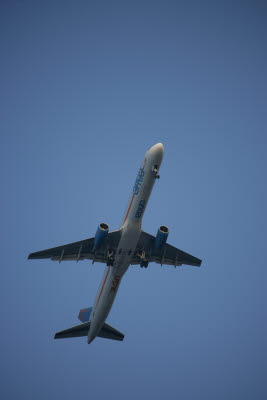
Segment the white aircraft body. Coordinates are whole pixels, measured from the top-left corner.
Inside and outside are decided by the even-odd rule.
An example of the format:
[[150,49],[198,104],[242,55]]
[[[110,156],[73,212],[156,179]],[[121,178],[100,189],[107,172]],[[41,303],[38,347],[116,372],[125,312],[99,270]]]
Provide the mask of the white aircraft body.
[[116,296],[122,278],[130,265],[139,265],[146,268],[150,262],[177,266],[183,264],[200,266],[202,261],[166,243],[169,231],[166,226],[161,226],[158,230],[156,237],[146,233],[141,228],[143,215],[156,179],[159,178],[159,169],[162,161],[164,149],[162,144],[158,143],[151,147],[146,153],[138,173],[120,229],[109,233],[109,226],[105,223],[101,223],[98,228],[95,237],[77,242],[30,254],[28,259],[50,258],[57,261],[90,259],[94,262],[103,262],[107,264],[93,307],[80,310],[79,317],[81,324],[56,333],[55,339],[72,337],[87,336],[88,343],[92,342],[96,336],[123,341],[124,335],[110,326],[105,322]]

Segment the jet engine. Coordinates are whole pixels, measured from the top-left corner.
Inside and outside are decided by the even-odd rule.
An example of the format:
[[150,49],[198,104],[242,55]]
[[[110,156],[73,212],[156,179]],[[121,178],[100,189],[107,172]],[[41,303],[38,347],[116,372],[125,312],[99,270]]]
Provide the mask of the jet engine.
[[167,227],[163,225],[159,227],[155,240],[155,247],[157,248],[161,248],[166,242],[168,237],[169,231],[168,227]]
[[94,244],[95,248],[96,248],[102,245],[102,244],[106,239],[108,235],[109,229],[109,225],[105,223],[100,223],[100,224],[97,229],[94,240]]

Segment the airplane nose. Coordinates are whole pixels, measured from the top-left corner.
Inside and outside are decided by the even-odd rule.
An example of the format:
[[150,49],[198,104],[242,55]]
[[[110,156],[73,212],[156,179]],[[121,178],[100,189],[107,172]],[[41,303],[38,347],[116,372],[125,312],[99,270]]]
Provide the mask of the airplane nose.
[[156,151],[159,157],[160,156],[162,159],[164,151],[164,147],[162,143],[158,143],[154,146]]
[[164,151],[164,147],[162,143],[158,143],[154,145],[148,150],[149,153],[153,153],[154,155],[159,157],[160,158],[164,157],[163,156]]
[[156,165],[160,166],[163,156],[164,150],[163,144],[162,143],[158,143],[154,145],[149,149],[148,154],[150,154]]

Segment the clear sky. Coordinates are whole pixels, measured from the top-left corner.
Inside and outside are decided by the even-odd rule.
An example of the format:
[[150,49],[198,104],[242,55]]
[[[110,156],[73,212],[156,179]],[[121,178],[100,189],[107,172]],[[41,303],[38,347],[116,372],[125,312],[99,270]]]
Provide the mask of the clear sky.
[[[1,144],[0,148],[1,200],[1,334],[0,399],[152,399],[210,400],[263,399],[266,394],[266,225],[266,135],[267,7],[265,1],[76,1],[0,0],[0,103]],[[92,306],[105,265],[80,262],[27,261],[28,253],[94,236],[98,222],[108,222],[112,231],[119,227],[139,166],[147,149],[156,142],[163,142],[165,149],[160,180],[156,182],[143,221],[143,229],[155,235],[159,225],[165,224],[170,228],[169,243],[203,260],[201,268],[183,266],[176,269],[152,264],[146,269],[131,267],[126,274],[107,322],[125,334],[124,343],[98,339],[88,346],[85,338],[53,341],[55,332],[77,324],[79,309]]]

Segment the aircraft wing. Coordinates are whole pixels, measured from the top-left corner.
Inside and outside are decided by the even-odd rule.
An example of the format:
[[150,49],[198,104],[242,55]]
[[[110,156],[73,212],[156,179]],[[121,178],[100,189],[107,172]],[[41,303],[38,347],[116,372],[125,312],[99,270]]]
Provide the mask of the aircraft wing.
[[108,257],[108,249],[111,249],[115,252],[118,246],[119,241],[121,236],[121,230],[117,230],[109,233],[106,241],[104,245],[100,247],[95,251],[94,246],[94,237],[76,242],[67,244],[52,248],[32,253],[28,256],[28,259],[50,259],[56,261],[79,260],[88,259],[97,262],[107,263]]
[[131,264],[133,265],[140,264],[141,257],[144,257],[144,260],[161,264],[171,265],[175,266],[179,266],[183,264],[195,266],[200,267],[202,260],[199,259],[166,243],[162,247],[158,249],[154,247],[155,240],[154,236],[142,231],[139,240],[137,247],[132,259]]
[[[95,251],[94,246],[94,237],[76,242],[67,244],[44,250],[32,253],[28,256],[28,259],[50,259],[54,261],[81,260],[88,259],[97,262],[107,263],[108,259],[108,249],[112,249],[115,254],[121,237],[121,230],[109,232],[106,243]],[[143,255],[147,261],[162,264],[178,266],[183,264],[197,266],[201,266],[201,260],[166,243],[161,249],[156,249],[154,245],[155,240],[154,236],[142,231],[134,254],[131,261],[132,266],[140,264],[141,259],[140,255]]]

